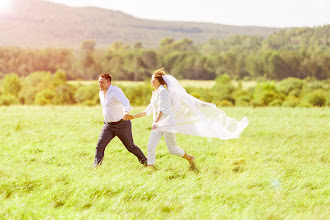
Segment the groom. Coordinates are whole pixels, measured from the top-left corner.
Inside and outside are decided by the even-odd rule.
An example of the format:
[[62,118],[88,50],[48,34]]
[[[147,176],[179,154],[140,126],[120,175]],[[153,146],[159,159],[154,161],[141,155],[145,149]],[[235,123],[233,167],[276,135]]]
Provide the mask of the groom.
[[94,167],[101,165],[104,157],[104,152],[106,147],[113,138],[117,136],[125,146],[127,150],[136,156],[141,164],[146,164],[147,159],[140,149],[134,145],[132,134],[131,125],[128,115],[131,109],[129,101],[126,97],[123,92],[119,87],[111,85],[111,75],[103,73],[99,77],[98,83],[100,90],[99,94],[104,118],[104,125],[101,131],[97,144],[95,156]]

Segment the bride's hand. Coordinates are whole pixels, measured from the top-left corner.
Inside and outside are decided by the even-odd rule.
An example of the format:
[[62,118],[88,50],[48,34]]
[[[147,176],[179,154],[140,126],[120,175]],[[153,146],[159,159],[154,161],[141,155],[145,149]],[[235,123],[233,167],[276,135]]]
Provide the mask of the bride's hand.
[[157,124],[156,126],[154,122],[152,125],[152,130],[156,130],[157,128]]
[[129,114],[125,114],[124,116],[124,120],[131,120],[135,118],[133,116]]

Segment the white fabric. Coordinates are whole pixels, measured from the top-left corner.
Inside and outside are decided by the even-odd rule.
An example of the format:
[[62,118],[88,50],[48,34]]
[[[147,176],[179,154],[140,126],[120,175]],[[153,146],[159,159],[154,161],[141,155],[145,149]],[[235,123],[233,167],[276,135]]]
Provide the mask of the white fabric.
[[171,100],[171,108],[172,112],[165,118],[156,123],[158,131],[178,133],[193,135],[197,136],[218,138],[224,140],[229,139],[238,138],[243,130],[246,128],[249,123],[247,117],[243,117],[241,122],[227,116],[224,111],[218,108],[214,104],[201,101],[187,93],[186,91],[172,75],[164,75],[163,78],[167,85]]
[[156,91],[153,91],[153,92],[150,103],[146,109],[143,111],[147,114],[145,115],[150,115],[153,111],[153,120],[155,121],[157,117],[157,115],[156,113],[161,111],[163,114],[162,118],[164,115],[166,116],[170,114],[171,112],[171,99],[169,94],[166,88],[162,85],[160,85]]
[[122,119],[123,119],[124,113],[125,112],[129,112],[131,109],[129,100],[127,98],[123,92],[120,88],[116,86],[110,85],[106,93],[106,95],[104,98],[104,92],[100,91],[99,95],[102,108],[103,115],[106,122],[116,122]]
[[185,151],[178,147],[177,146],[176,140],[175,137],[175,133],[166,132],[156,131],[151,131],[151,132],[147,148],[147,154],[148,152],[147,159],[147,164],[150,165],[154,165],[155,163],[155,149],[163,135],[164,135],[165,141],[167,146],[170,153],[171,154],[183,157],[185,153]]

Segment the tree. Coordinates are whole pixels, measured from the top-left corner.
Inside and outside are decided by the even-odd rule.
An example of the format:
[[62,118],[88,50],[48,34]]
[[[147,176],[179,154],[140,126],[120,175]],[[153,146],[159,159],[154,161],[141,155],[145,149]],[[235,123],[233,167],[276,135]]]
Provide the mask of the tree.
[[17,98],[20,91],[22,87],[21,81],[18,76],[17,74],[10,74],[6,76],[4,81],[3,84],[3,91],[2,89],[3,94],[9,94],[15,96]]
[[91,40],[86,40],[81,43],[82,59],[82,66],[81,73],[85,73],[87,79],[91,79],[95,78],[93,76],[96,71],[95,70],[95,61],[93,55],[95,48],[95,42]]
[[55,86],[57,86],[61,85],[66,84],[66,74],[65,72],[61,70],[57,70],[55,74],[54,75],[53,82]]

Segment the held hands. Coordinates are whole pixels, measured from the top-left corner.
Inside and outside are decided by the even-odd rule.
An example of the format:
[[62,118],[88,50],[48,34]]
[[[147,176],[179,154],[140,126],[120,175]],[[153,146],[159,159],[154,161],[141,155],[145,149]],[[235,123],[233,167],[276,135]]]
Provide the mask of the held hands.
[[123,119],[126,120],[131,120],[135,118],[133,116],[129,114],[125,114]]

